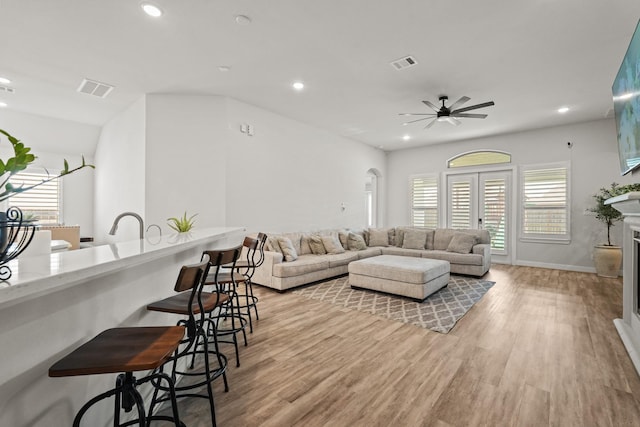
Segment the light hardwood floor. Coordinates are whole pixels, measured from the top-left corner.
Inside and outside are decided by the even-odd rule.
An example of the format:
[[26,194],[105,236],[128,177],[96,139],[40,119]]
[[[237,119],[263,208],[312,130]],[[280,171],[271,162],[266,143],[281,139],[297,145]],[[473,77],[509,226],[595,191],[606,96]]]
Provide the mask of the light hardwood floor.
[[[241,367],[229,366],[230,392],[224,393],[221,381],[215,381],[216,405],[219,426],[538,426],[640,426],[640,381],[611,321],[621,316],[622,279],[603,279],[591,274],[534,268],[494,265],[484,278],[497,283],[446,335],[364,313],[342,309],[326,303],[306,299],[290,292],[282,294],[256,286],[261,317],[249,339],[249,346],[241,349]],[[203,398],[181,403],[181,411],[188,426],[210,426],[207,403]]]

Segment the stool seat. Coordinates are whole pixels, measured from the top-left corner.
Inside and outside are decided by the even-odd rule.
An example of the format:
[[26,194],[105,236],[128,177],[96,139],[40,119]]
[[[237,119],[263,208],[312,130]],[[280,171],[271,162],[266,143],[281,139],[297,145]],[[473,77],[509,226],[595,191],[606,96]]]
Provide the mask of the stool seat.
[[[177,314],[189,315],[189,311],[188,307],[191,294],[189,290],[152,303],[146,306],[149,311],[156,311]],[[201,292],[201,299],[203,308],[205,312],[209,312],[227,302],[229,298],[228,294],[220,293]],[[192,311],[195,315],[200,313],[200,306],[197,300],[192,302]]]
[[104,331],[57,362],[49,370],[49,377],[57,377],[140,371],[154,369],[160,366],[170,358],[184,336],[185,328],[181,326],[161,327],[112,328]]

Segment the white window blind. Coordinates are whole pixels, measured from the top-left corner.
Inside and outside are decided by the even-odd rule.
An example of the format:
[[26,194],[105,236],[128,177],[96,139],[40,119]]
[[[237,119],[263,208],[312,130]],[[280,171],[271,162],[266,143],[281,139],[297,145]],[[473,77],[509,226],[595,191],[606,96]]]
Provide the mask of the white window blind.
[[[56,179],[43,184],[22,193],[18,193],[9,200],[9,205],[18,207],[23,211],[23,215],[32,215],[42,224],[55,224],[59,223],[60,217],[60,199],[61,185],[60,180]],[[10,178],[10,183],[15,187],[30,187],[50,177],[45,173],[27,171],[18,173]]]
[[523,170],[522,179],[523,184],[522,193],[522,205],[523,211],[521,233],[522,237],[549,239],[569,239],[568,167],[553,167],[551,168],[529,169]]
[[459,181],[451,183],[450,195],[451,199],[450,226],[451,228],[466,229],[471,228],[471,183],[468,181]]
[[411,201],[412,205],[411,214],[411,222],[413,226],[419,227],[436,228],[438,225],[438,181],[437,176],[430,175],[428,176],[420,176],[412,177],[410,182],[411,188]]
[[488,179],[484,181],[484,228],[489,231],[491,238],[491,248],[500,251],[505,251],[506,207],[506,183],[504,178],[498,179]]

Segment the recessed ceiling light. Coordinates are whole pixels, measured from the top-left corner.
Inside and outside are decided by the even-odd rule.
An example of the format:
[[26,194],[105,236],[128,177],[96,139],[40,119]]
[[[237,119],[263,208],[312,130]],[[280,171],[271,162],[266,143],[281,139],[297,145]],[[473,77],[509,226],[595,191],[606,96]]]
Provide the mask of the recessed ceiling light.
[[0,108],[4,108],[8,106],[8,104],[4,102],[1,102],[0,100]]
[[562,114],[566,113],[570,110],[569,107],[562,107],[557,110],[557,112]]
[[231,67],[232,66],[221,65],[223,66],[218,66],[218,70],[221,72],[226,72],[230,71]]
[[409,135],[405,135],[401,138],[405,141],[407,141],[411,138],[410,137]]
[[251,18],[245,15],[236,15],[235,18],[235,22],[240,25],[247,25],[251,24],[252,21]]
[[304,83],[297,81],[292,84],[293,88],[299,91],[303,89],[304,89],[305,86]]
[[163,11],[157,6],[151,3],[145,2],[141,4],[141,6],[144,12],[148,15],[154,17],[159,17],[163,15]]
[[11,80],[7,78],[3,77],[0,77],[0,83],[3,84],[10,84],[11,82]]

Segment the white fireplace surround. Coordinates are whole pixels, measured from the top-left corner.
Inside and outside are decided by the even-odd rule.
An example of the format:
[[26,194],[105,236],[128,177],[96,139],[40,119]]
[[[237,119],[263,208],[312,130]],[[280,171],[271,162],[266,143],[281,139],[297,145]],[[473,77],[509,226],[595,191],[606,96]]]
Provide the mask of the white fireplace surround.
[[640,242],[640,192],[631,192],[607,200],[604,204],[610,204],[624,215],[623,248],[623,319],[614,319],[614,323],[637,372],[640,376],[640,316],[638,312],[638,294],[639,290],[637,285],[640,281],[638,261],[640,257],[640,244],[636,245],[634,238]]

